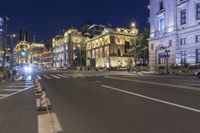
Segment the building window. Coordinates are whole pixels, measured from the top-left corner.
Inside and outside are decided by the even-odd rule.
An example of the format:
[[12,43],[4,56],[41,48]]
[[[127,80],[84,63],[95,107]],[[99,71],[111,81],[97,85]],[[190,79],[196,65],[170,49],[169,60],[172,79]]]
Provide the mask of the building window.
[[158,62],[160,64],[165,64],[165,53],[160,53],[158,57],[159,57]]
[[200,35],[196,35],[195,38],[195,42],[197,42],[195,43],[200,42]]
[[181,11],[181,15],[180,13],[181,21],[181,25],[186,24],[186,9],[182,10]]
[[163,31],[165,27],[164,22],[164,17],[160,17],[158,21],[158,31]]
[[196,6],[196,19],[199,20],[200,18],[200,3],[197,3]]
[[180,45],[185,45],[186,43],[186,38],[181,38],[180,41]]
[[154,45],[152,43],[151,45],[151,49],[153,50],[154,49]]
[[169,46],[172,46],[172,40],[169,40]]
[[200,49],[196,49],[196,63],[199,64],[200,62]]
[[184,64],[188,63],[187,62],[186,58],[187,60],[187,56],[186,51],[181,51],[180,54],[181,58],[181,62],[179,63]]
[[161,0],[159,4],[159,9],[160,11],[164,9],[164,7],[163,0]]

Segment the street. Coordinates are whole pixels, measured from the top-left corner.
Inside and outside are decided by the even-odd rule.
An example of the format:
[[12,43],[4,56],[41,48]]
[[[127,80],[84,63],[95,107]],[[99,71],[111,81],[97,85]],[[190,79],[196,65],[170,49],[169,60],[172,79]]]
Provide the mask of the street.
[[[35,75],[41,79],[42,86],[43,86],[52,105],[50,112],[52,115],[54,122],[54,127],[57,132],[70,133],[148,133],[198,133],[200,129],[200,80],[193,76],[188,76],[162,75],[158,76],[152,75],[126,75],[125,72],[114,72],[104,71],[100,72],[92,71],[45,71],[41,70]],[[15,131],[15,133],[24,133],[31,132],[36,133],[49,124],[49,127],[53,126],[48,122],[48,119],[42,116],[44,113],[37,112],[34,94],[31,81],[24,81],[15,83],[11,82],[8,86],[1,87],[0,95],[3,97],[10,92],[24,90],[0,100],[0,117],[0,133],[10,133]],[[43,133],[48,132],[48,131],[43,130]],[[12,89],[18,89],[15,91]]]

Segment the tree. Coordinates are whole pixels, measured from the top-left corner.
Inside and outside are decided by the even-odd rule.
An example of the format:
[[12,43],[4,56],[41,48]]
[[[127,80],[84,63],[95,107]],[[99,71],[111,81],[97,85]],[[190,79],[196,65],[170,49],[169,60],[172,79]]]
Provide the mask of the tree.
[[136,58],[135,59],[135,63],[136,65],[138,60],[142,60],[143,62],[144,63],[140,65],[147,65],[146,63],[148,60],[149,54],[148,50],[148,46],[149,30],[147,29],[145,29],[137,35],[135,40],[133,41],[132,46],[132,57]]

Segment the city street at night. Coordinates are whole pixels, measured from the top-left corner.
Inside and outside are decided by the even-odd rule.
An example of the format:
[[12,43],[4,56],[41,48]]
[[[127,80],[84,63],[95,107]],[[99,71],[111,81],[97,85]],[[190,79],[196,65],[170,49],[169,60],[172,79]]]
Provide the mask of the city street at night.
[[53,0],[44,1],[38,0],[19,0],[11,2],[7,0],[1,1],[0,16],[0,133],[200,133],[200,0],[129,0],[121,1],[95,0],[61,0],[57,1]]
[[[58,71],[41,71],[36,74],[41,80],[42,85],[46,91],[48,97],[52,105],[51,112],[53,118],[57,121],[53,123],[55,129],[61,132],[102,133],[102,132],[107,133],[113,132],[118,133],[124,132],[129,133],[153,133],[157,132],[168,133],[178,133],[176,132],[187,133],[189,132],[196,133],[200,130],[199,124],[200,120],[200,82],[195,76],[186,76],[162,75],[158,76],[152,75],[137,75],[125,74],[128,72],[110,72],[104,71],[100,72],[92,71],[68,71],[64,72]],[[29,131],[40,130],[45,127],[40,127],[39,123],[42,121],[49,124],[50,119],[46,119],[42,117],[38,119],[35,103],[33,89],[28,89],[0,101],[0,106],[5,108],[1,109],[0,120],[0,131],[5,132],[11,130],[10,128],[5,129],[1,126],[7,127],[7,124],[18,125],[20,126],[12,126],[12,132],[13,131],[20,131],[21,133]],[[24,111],[19,114],[27,114],[26,118],[19,115],[14,116],[18,117],[18,121],[10,121],[10,117],[4,118],[7,116],[12,116],[13,112],[15,115],[18,111]],[[29,119],[31,123],[31,127],[27,129],[24,119]],[[22,105],[20,101],[14,101],[19,98],[19,99],[24,98],[26,105]],[[14,105],[15,112],[8,110]],[[49,125],[50,129],[53,125]],[[49,130],[48,128],[43,130]]]

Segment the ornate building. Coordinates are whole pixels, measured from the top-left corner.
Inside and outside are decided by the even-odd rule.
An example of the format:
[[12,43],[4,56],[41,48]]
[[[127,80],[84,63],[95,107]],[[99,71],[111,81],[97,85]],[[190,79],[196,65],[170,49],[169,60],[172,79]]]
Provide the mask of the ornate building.
[[85,38],[82,34],[82,33],[75,29],[68,29],[64,34],[64,36],[57,36],[52,40],[53,48],[53,61],[54,67],[75,67],[81,65],[82,60],[81,59],[81,52],[82,54],[85,48],[85,47],[83,43],[85,39]]
[[24,41],[22,41],[18,43],[15,48],[16,54],[16,63],[19,64],[30,64],[34,66],[40,66],[41,64],[40,57],[41,59],[40,54],[41,54],[43,49],[44,49],[44,44],[40,43],[34,43],[34,42],[32,43]]
[[200,0],[150,0],[150,27],[149,52],[149,56],[150,66],[152,70],[156,69],[160,66],[166,66],[174,64],[184,65],[187,64],[192,65],[200,63],[200,5]]
[[118,66],[125,67],[128,65],[128,61],[130,58],[130,56],[127,50],[126,49],[126,45],[131,45],[135,39],[137,34],[138,34],[138,30],[134,27],[130,28],[132,29],[118,28],[114,28],[116,29],[110,28],[105,28],[103,32],[99,35],[92,38],[91,39],[87,38],[85,42],[86,46],[86,63],[87,67],[103,68],[120,67]]
[[49,68],[53,66],[53,61],[52,63],[53,59],[53,52],[50,50],[45,50],[40,54],[42,67]]

